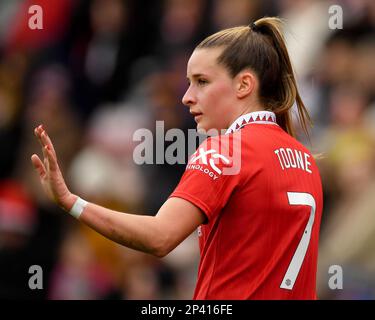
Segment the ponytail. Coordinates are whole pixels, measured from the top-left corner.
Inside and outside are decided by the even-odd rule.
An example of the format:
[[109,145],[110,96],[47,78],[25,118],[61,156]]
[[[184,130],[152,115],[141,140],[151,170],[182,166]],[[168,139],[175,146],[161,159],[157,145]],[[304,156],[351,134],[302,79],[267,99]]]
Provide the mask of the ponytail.
[[272,107],[272,111],[276,114],[278,122],[283,129],[293,136],[296,136],[291,117],[291,109],[295,101],[297,107],[300,125],[306,134],[308,135],[308,126],[311,126],[311,118],[303,102],[298,90],[293,69],[282,32],[282,20],[278,18],[267,17],[257,20],[254,24],[256,25],[257,31],[269,37],[272,41],[272,45],[276,49],[280,63],[278,84],[276,88],[274,100],[278,104]]
[[266,17],[258,20],[248,26],[237,27],[223,30],[208,37],[199,44],[196,48],[210,48],[223,46],[224,50],[218,58],[218,62],[224,65],[233,77],[245,68],[249,68],[257,74],[259,81],[259,99],[266,109],[272,111],[276,114],[278,124],[287,132],[294,137],[296,136],[296,131],[293,125],[291,111],[292,106],[296,103],[301,126],[308,137],[308,129],[311,125],[311,120],[308,112],[299,94],[295,77],[283,35],[281,29],[282,21],[278,18],[270,17]]

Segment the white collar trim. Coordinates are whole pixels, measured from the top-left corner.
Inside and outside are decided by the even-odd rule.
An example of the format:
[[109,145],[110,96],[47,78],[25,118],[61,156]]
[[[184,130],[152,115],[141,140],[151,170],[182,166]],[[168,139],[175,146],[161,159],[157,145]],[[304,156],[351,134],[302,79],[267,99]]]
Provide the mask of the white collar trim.
[[233,133],[234,132],[249,124],[254,123],[277,125],[276,120],[276,114],[270,111],[256,111],[258,112],[254,112],[248,113],[237,118],[230,126],[227,130],[225,134]]

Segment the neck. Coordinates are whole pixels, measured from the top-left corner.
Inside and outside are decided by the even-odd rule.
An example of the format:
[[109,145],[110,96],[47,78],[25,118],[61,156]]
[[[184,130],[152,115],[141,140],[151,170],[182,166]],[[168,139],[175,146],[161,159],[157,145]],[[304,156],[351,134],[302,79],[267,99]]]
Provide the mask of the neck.
[[227,126],[227,128],[237,119],[243,115],[246,114],[253,112],[261,111],[265,111],[265,108],[261,105],[258,103],[248,103],[242,108],[240,108],[240,111],[234,114],[232,118],[229,122]]

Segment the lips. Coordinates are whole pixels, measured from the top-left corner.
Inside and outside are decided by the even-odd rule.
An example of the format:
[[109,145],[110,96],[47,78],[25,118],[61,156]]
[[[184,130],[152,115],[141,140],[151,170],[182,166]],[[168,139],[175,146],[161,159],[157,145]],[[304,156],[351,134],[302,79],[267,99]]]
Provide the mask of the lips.
[[190,111],[190,112],[194,117],[202,115],[202,114],[203,113],[199,112]]
[[190,113],[194,116],[194,120],[197,122],[198,122],[202,115],[202,113],[193,111],[190,111]]
[[201,113],[200,115],[196,115],[194,118],[195,121],[198,122],[202,115]]

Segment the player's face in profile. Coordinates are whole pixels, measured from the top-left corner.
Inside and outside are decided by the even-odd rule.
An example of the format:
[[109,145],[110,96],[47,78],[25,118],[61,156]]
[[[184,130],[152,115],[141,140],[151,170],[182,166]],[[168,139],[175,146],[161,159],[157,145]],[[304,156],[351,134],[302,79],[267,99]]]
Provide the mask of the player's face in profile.
[[222,52],[222,48],[210,48],[206,49],[196,49],[192,54],[188,62],[187,69],[187,75],[189,86],[185,94],[182,99],[183,104],[189,107],[190,111],[197,123],[197,129],[204,130],[214,129],[219,130],[227,128],[233,118],[234,106],[236,102],[236,84],[234,80],[223,65],[217,63],[217,59]]

